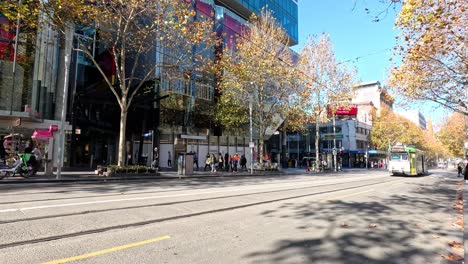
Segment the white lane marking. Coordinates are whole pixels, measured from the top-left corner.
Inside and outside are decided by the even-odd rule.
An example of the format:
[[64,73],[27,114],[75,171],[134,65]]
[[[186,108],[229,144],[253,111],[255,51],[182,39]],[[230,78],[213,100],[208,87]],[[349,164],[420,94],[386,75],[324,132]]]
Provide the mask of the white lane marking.
[[[199,195],[208,194],[212,194],[226,192],[245,191],[272,188],[274,186],[264,186],[262,187],[257,187],[237,189],[227,190],[209,191],[193,193],[177,194],[172,195],[154,196],[142,197],[128,198],[116,199],[97,201],[70,203],[63,204],[47,205],[30,207],[6,209],[0,210],[0,213],[14,212],[21,211],[33,210],[50,208],[65,207],[82,205],[99,204],[118,202],[136,201],[141,200],[146,200],[166,198],[180,197],[187,196]],[[281,185],[276,187],[284,187],[286,184]],[[288,184],[293,186],[298,184]]]
[[[226,190],[209,191],[193,193],[178,194],[157,196],[138,197],[132,198],[127,198],[106,200],[85,202],[58,204],[38,206],[18,208],[2,209],[0,213],[4,213],[25,211],[42,209],[63,207],[67,207],[84,205],[99,204],[134,201],[148,200],[165,198],[169,198],[189,196],[209,194],[222,193],[229,192],[244,191],[264,189],[270,189],[275,187],[296,186],[294,185],[307,186],[302,183],[298,183],[290,184],[284,183],[282,184],[277,184],[280,186],[266,186],[246,188]],[[340,183],[349,183],[356,182],[358,181],[348,181]],[[306,184],[312,186],[317,183],[311,184]]]

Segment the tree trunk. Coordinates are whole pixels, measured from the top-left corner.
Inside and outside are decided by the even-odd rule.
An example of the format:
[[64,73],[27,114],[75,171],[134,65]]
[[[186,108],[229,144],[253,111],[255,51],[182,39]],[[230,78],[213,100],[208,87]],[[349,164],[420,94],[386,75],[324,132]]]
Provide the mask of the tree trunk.
[[264,154],[264,140],[263,125],[259,125],[259,152],[258,152],[260,159],[259,158],[260,164],[263,164]]
[[281,132],[282,133],[281,152],[280,161],[283,167],[287,168],[288,166],[286,157],[287,145],[287,136],[286,127],[287,127],[286,124]]
[[125,165],[126,144],[126,130],[127,110],[128,112],[126,105],[121,106],[120,125],[119,137],[118,154],[118,166],[122,166]]
[[320,133],[319,128],[320,130],[320,124],[317,118],[316,121],[316,128],[315,145],[315,152],[316,159],[315,164],[316,162],[315,170],[317,170],[318,169],[320,165],[319,154],[319,141]]

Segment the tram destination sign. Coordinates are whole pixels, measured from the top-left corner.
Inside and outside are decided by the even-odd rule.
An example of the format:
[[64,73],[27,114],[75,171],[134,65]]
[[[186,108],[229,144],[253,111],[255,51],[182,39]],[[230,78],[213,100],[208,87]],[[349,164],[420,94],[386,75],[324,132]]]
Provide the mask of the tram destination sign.
[[405,152],[405,147],[403,146],[394,146],[391,148],[391,152]]

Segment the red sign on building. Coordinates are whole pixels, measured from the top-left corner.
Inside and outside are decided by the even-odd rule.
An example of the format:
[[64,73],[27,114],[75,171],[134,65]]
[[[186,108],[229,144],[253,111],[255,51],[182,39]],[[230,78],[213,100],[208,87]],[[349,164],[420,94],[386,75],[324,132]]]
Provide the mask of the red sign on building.
[[[335,111],[335,115],[357,115],[358,111],[358,109],[357,105],[349,105],[351,106],[341,107],[337,108]],[[333,110],[330,107],[329,111],[329,115],[330,113],[331,115]]]

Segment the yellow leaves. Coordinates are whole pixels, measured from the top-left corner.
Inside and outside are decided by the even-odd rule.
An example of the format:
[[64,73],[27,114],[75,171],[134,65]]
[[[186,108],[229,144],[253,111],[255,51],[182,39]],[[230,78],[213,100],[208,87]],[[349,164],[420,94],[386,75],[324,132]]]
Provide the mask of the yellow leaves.
[[[464,45],[460,45],[463,41],[461,36],[465,35],[466,29],[466,9],[468,5],[467,1],[429,1],[413,0],[404,2],[396,23],[401,30],[402,38],[398,38],[404,43],[399,43],[399,48],[395,53],[403,58],[399,71],[393,71],[399,74],[398,78],[392,78],[396,87],[400,87],[404,95],[412,96],[416,95],[420,99],[426,99],[438,102],[456,110],[455,102],[452,98],[457,98],[458,91],[449,91],[450,86],[460,86],[464,80],[458,76],[466,76],[465,64],[468,59],[466,54]],[[406,91],[415,90],[411,87],[418,87],[418,93],[407,95]]]
[[448,243],[449,246],[454,249],[458,250],[462,250],[463,248],[463,244],[459,242],[455,241],[452,241]]
[[461,261],[465,259],[461,256],[457,254],[453,253],[450,253],[446,255],[441,255],[441,257],[449,261]]

